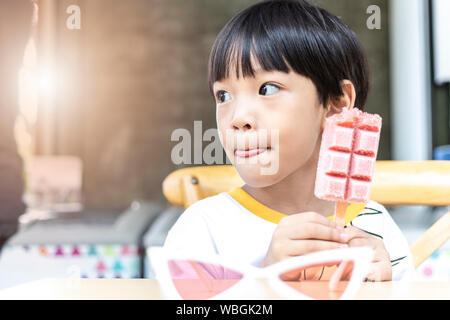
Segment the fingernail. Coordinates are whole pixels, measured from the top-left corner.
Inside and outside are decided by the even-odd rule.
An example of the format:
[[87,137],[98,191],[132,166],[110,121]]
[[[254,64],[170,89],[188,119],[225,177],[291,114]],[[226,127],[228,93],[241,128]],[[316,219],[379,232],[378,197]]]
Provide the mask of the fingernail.
[[344,230],[343,229],[343,227],[338,225],[337,224],[336,229],[338,229],[340,231]]

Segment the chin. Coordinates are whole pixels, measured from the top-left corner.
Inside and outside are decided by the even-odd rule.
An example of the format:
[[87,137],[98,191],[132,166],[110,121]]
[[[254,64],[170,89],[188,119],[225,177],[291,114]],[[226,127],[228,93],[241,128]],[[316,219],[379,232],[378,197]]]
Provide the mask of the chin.
[[259,165],[253,164],[254,165],[248,164],[242,164],[240,165],[234,165],[237,171],[244,182],[248,185],[255,188],[261,188],[268,187],[277,183],[283,179],[279,172],[275,172],[272,174],[262,174],[265,173],[271,173],[270,168]]

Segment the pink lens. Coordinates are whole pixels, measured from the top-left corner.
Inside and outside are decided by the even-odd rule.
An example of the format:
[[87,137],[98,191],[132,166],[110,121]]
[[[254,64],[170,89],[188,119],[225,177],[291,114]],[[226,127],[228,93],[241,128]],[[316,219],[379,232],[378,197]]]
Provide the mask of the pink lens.
[[314,299],[325,300],[330,300],[339,299],[345,291],[348,285],[353,272],[354,265],[353,261],[336,261],[323,264],[319,264],[300,267],[280,274],[280,279],[284,281],[284,283],[302,294]]
[[243,275],[238,272],[222,266],[214,264],[206,263],[190,260],[169,260],[168,265],[170,274],[175,287],[178,292],[183,299],[192,299],[199,300],[211,298],[223,292],[231,287],[242,279]]

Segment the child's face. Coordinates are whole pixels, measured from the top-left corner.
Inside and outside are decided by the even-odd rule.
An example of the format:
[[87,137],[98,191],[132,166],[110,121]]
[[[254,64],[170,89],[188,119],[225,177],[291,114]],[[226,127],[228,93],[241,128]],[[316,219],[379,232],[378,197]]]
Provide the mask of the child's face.
[[281,181],[296,171],[301,170],[306,173],[316,169],[322,127],[327,111],[319,101],[315,85],[311,80],[292,71],[288,73],[276,71],[267,72],[254,65],[256,73],[254,77],[236,78],[234,72],[230,72],[230,77],[219,82],[215,82],[213,87],[217,105],[217,123],[220,138],[228,157],[235,167],[246,184],[253,187],[265,187],[273,185]]

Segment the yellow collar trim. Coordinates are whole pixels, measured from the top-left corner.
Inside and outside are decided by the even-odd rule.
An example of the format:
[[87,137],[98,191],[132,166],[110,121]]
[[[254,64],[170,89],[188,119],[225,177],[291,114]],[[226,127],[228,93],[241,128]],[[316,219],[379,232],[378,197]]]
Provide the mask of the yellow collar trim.
[[[273,223],[278,224],[281,219],[287,215],[274,210],[264,205],[256,200],[240,187],[237,187],[228,192],[229,195],[238,202],[249,211],[259,217],[265,220]],[[345,225],[349,224],[353,219],[357,217],[359,213],[363,210],[366,204],[352,203],[347,207],[346,214]],[[334,215],[332,215],[327,218],[333,221]]]

